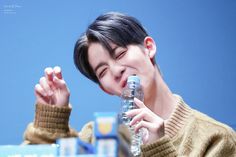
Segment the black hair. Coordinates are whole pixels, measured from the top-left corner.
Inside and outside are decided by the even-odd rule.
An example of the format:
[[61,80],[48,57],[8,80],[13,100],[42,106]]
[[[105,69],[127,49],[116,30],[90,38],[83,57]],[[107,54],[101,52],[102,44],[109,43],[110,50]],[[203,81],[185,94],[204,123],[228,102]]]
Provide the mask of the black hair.
[[99,81],[91,66],[88,61],[88,48],[90,43],[98,42],[102,44],[104,48],[106,48],[112,56],[112,49],[110,45],[112,43],[122,47],[126,47],[131,44],[142,45],[146,36],[148,36],[146,31],[141,24],[136,18],[123,14],[115,12],[110,12],[101,15],[92,23],[88,27],[86,31],[78,40],[75,45],[74,50],[74,61],[75,65],[80,72],[88,78],[96,83],[99,83]]

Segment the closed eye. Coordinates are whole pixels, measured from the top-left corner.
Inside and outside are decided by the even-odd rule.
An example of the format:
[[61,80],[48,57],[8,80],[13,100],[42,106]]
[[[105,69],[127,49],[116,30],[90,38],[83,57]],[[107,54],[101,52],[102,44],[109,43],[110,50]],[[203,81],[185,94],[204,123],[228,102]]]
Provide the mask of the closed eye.
[[98,77],[101,78],[104,76],[107,70],[107,68],[105,68],[100,71],[102,72],[99,72]]
[[126,50],[124,51],[123,51],[116,56],[116,59],[120,59],[121,58],[126,54]]

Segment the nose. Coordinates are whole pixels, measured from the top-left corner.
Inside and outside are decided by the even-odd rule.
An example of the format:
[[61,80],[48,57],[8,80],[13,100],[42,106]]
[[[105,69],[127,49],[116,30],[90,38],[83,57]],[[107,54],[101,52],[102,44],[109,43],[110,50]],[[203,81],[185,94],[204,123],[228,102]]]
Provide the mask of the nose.
[[116,81],[120,81],[121,77],[122,79],[122,74],[124,73],[125,69],[125,67],[121,65],[117,64],[113,64],[112,68],[111,69],[113,75]]

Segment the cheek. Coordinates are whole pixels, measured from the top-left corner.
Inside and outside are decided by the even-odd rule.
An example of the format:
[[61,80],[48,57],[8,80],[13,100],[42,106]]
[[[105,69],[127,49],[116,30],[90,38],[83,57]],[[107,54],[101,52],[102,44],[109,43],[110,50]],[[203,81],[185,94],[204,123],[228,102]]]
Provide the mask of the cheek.
[[140,66],[139,63],[140,65],[139,60],[141,59],[137,59],[139,58],[135,55],[129,54],[127,56],[126,55],[124,59],[123,57],[121,64],[125,66],[131,67],[135,67]]
[[135,53],[135,50],[132,51],[127,54],[126,63],[127,63],[134,66],[138,67],[139,66],[143,66],[144,62],[145,64],[145,59],[144,59],[145,57],[143,53],[144,52],[136,52],[138,51],[137,49]]
[[100,82],[105,91],[108,93],[119,96],[121,92],[121,90],[119,88],[117,83],[112,81],[112,80],[108,78],[105,78],[100,81]]
[[101,81],[100,79],[100,82],[104,89],[108,92],[112,93],[113,91],[113,87],[112,89],[113,85],[112,87],[113,82],[112,81],[109,77],[105,76]]
[[101,81],[100,79],[100,84],[101,84],[103,88],[107,90],[108,86],[107,82],[109,82],[105,80],[107,79],[102,79]]
[[134,56],[130,58],[129,59],[125,64],[129,67],[136,70],[138,73],[143,73],[147,70],[145,69],[148,69],[146,66],[145,60],[142,59],[143,56],[140,56],[136,55],[138,56]]

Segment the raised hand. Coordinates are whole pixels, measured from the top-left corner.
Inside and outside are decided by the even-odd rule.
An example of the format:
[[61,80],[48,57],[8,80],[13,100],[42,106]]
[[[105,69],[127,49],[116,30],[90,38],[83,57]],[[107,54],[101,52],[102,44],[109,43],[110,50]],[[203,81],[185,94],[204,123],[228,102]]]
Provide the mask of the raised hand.
[[147,108],[143,102],[136,98],[134,98],[134,100],[135,104],[139,107],[138,109],[134,109],[127,112],[126,113],[127,116],[132,118],[131,123],[130,121],[130,126],[134,126],[135,128],[135,132],[138,132],[140,128],[145,128],[144,131],[146,130],[143,140],[144,144],[147,144],[155,142],[155,141],[164,136],[164,120]]
[[64,80],[62,76],[61,68],[57,66],[53,68],[49,67],[45,68],[44,73],[45,71],[45,76],[41,77],[38,84],[35,85],[35,91],[36,99],[36,103],[42,104],[46,104],[60,106],[67,106],[69,102],[69,99],[70,93],[65,81]]

